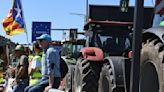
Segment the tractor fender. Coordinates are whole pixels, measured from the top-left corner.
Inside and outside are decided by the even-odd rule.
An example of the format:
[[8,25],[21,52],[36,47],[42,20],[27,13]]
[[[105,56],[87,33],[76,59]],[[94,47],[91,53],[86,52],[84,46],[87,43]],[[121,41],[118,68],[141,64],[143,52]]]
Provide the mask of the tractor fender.
[[150,28],[144,31],[143,34],[143,41],[145,41],[150,38],[154,37],[158,37],[161,41],[162,42],[164,43],[164,26],[160,26],[156,27]]
[[110,65],[112,69],[111,69],[113,73],[114,79],[113,81],[115,85],[119,87],[123,87],[124,85],[124,64],[127,59],[125,57],[119,56],[109,56],[111,57],[106,57],[104,60],[104,62],[109,64]]
[[102,61],[104,58],[103,52],[100,48],[92,47],[86,47],[84,48],[83,48],[79,51],[81,52],[84,59],[91,61]]

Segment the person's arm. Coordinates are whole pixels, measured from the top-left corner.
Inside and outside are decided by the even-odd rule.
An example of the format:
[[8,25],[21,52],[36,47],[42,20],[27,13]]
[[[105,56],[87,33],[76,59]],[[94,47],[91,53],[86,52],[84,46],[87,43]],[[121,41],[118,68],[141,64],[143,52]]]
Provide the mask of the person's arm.
[[49,75],[49,86],[53,87],[51,86],[53,86],[54,78],[52,75]]
[[33,68],[29,67],[28,72],[29,75],[32,75],[35,70],[36,69],[31,69]]
[[39,62],[38,58],[34,58],[29,66],[28,71],[29,76],[30,75],[34,74],[32,73],[35,72],[36,68],[40,68],[41,67],[37,66],[37,62],[38,64]]
[[24,76],[22,75],[24,74],[27,67],[26,61],[27,63],[28,61],[28,59],[26,57],[22,56],[20,60],[20,67],[17,73],[16,77],[16,81],[20,81],[18,80],[22,77],[20,76]]
[[27,66],[21,65],[19,70],[18,71],[17,75],[16,76],[16,80],[21,78],[21,77],[24,73],[25,71],[25,67]]
[[51,75],[49,75],[49,86],[45,87],[45,88],[44,92],[49,92],[49,89],[51,89],[53,85],[53,83],[54,77]]
[[48,69],[49,81],[49,85],[45,88],[44,92],[48,92],[50,88],[51,89],[53,87],[54,77],[54,71],[55,63],[54,65],[55,61],[55,57],[56,59],[55,52],[51,51],[47,53],[47,61]]
[[55,57],[56,59],[55,52],[54,51],[50,51],[47,56],[48,60],[47,58],[48,68],[49,82],[49,86],[52,86],[54,81],[54,75],[55,61],[56,60]]

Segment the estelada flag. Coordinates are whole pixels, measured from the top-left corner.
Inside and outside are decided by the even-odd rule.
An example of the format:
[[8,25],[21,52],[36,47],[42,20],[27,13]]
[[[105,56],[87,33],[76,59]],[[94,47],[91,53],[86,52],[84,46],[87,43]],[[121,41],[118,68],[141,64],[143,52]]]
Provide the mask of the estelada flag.
[[24,33],[25,31],[25,27],[24,29],[25,24],[23,18],[23,13],[21,4],[20,0],[13,0],[13,5],[11,10],[10,8],[10,13],[8,15],[5,19],[3,19],[2,23],[5,31],[7,35],[11,35],[10,36],[17,34]]

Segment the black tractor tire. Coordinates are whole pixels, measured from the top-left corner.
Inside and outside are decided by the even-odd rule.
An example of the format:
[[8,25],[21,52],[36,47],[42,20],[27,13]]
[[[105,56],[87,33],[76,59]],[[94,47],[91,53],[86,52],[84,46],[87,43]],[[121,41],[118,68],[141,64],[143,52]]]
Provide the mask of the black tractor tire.
[[98,92],[98,83],[100,71],[101,71],[102,63],[97,61],[96,62],[92,61],[84,60],[85,59],[82,59],[78,60],[78,61],[75,68],[74,84],[74,91],[77,92]]
[[152,40],[147,40],[147,42],[142,44],[141,55],[141,63],[140,72],[141,70],[140,75],[140,92],[164,92],[164,81],[163,77],[164,77],[163,73],[164,53],[164,45],[160,40],[154,39]]
[[112,72],[112,69],[110,65],[106,63],[106,64],[103,65],[100,75],[99,84],[99,92],[113,92],[113,88],[115,88],[115,84],[114,86],[113,81],[114,76]]
[[[114,72],[116,70],[113,70],[112,65],[109,64],[109,62],[105,62],[103,65],[103,66],[100,73],[99,83],[99,87],[98,88],[99,92],[125,92],[124,89],[125,88],[120,86],[118,87],[116,83],[116,79],[115,76],[116,76]],[[115,62],[117,62],[116,60]]]
[[70,65],[72,66],[69,66],[69,70],[66,76],[65,77],[64,83],[65,85],[65,92],[74,92],[72,88],[73,88],[73,84],[74,72],[75,68],[74,70],[74,65]]
[[64,85],[65,87],[64,88],[65,92],[71,92],[71,73],[70,68],[67,74],[64,79]]

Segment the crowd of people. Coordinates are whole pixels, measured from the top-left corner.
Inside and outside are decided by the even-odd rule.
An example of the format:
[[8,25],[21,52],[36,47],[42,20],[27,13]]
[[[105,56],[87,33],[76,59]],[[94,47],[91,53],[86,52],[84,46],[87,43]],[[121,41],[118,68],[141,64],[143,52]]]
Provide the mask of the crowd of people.
[[15,53],[14,54],[16,58],[15,60],[17,61],[16,65],[15,67],[11,66],[9,66],[10,70],[13,74],[14,80],[12,84],[12,91],[15,92],[48,92],[49,90],[49,89],[53,88],[57,89],[59,87],[61,79],[60,66],[60,58],[59,51],[56,50],[58,49],[53,48],[52,44],[51,46],[52,40],[49,34],[44,34],[39,37],[35,38],[38,40],[34,42],[33,43],[33,53],[27,53],[25,47],[22,45],[17,45],[15,49],[14,48]]

